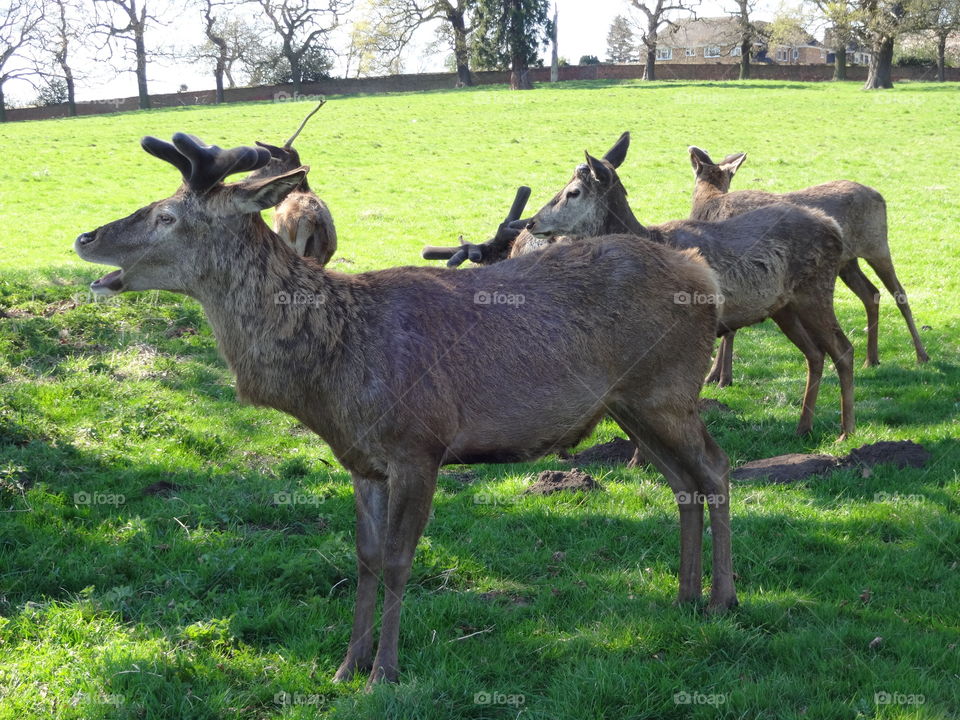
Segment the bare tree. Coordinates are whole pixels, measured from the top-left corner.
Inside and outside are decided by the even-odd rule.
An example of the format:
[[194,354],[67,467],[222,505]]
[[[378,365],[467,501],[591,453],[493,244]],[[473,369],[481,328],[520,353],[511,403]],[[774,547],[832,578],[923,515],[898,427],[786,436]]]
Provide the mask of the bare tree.
[[[225,78],[227,87],[234,88],[237,84],[234,67],[239,63],[243,64],[251,57],[261,54],[258,35],[259,31],[250,25],[246,20],[225,14],[214,19],[212,33],[222,40],[222,44],[213,40],[209,33],[205,42],[193,48],[193,57],[199,61],[212,63],[218,90],[222,87]],[[216,77],[222,68],[222,76]],[[222,102],[219,93],[217,102]]]
[[148,55],[145,38],[147,28],[159,20],[148,11],[148,0],[142,0],[139,6],[137,0],[93,0],[95,6],[100,11],[94,29],[105,37],[105,45],[113,54],[117,43],[121,44],[127,52],[132,52],[134,63],[134,72],[137,78],[139,105],[140,109],[149,109],[151,105],[148,89],[147,67],[148,63]]
[[736,20],[739,29],[740,57],[740,65],[739,80],[745,80],[750,78],[750,57],[754,42],[760,35],[758,28],[751,20],[751,16],[757,4],[757,0],[733,0],[738,8],[731,13]]
[[862,23],[859,28],[861,38],[868,45],[870,52],[867,78],[864,89],[888,89],[893,87],[892,76],[892,66],[895,42],[897,37],[906,30],[909,19],[909,10],[905,0],[860,0],[861,19]]
[[858,21],[859,11],[855,3],[850,0],[814,0],[820,15],[828,23],[827,38],[834,53],[834,72],[833,79],[837,81],[845,80],[847,76],[847,48],[855,37],[855,27]]
[[44,18],[44,7],[35,0],[9,0],[6,10],[0,10],[0,64],[0,122],[6,122],[6,103],[3,86],[10,80],[23,79],[36,74],[35,64],[23,54],[39,39],[41,24]]
[[452,46],[458,79],[458,83],[467,86],[474,84],[469,68],[470,52],[469,36],[473,30],[469,20],[477,0],[377,0],[374,4],[376,22],[383,24],[386,34],[392,38],[392,44],[380,50],[385,53],[390,52],[397,58],[409,44],[416,30],[429,23],[440,20],[444,25],[444,35],[448,29],[452,38]]
[[939,82],[945,82],[946,45],[949,37],[960,30],[960,0],[922,0],[922,6],[918,9],[926,18],[920,22],[928,28],[936,38],[937,58],[937,74]]
[[209,52],[204,56],[213,61],[216,93],[216,103],[222,103],[224,99],[224,78],[232,49],[227,36],[227,16],[231,8],[236,9],[236,3],[225,0],[200,0],[200,6],[204,21],[204,30],[208,43],[199,50]]
[[289,64],[291,80],[294,94],[301,93],[303,78],[303,63],[305,56],[317,49],[331,51],[327,40],[331,31],[337,27],[342,16],[353,9],[353,0],[258,0],[259,5],[280,39],[280,53]]
[[645,26],[641,26],[641,41],[646,51],[643,79],[651,81],[655,79],[655,69],[657,46],[660,32],[667,27],[676,27],[675,22],[668,17],[668,13],[681,11],[693,14],[694,3],[686,0],[636,0],[630,0],[631,5],[642,12],[646,21]]
[[558,82],[559,78],[558,32],[558,10],[555,4],[550,32],[551,50],[551,67],[550,82]]
[[48,38],[46,48],[52,57],[54,66],[51,71],[42,73],[49,85],[53,87],[62,83],[69,116],[77,116],[75,93],[77,74],[71,62],[71,53],[80,43],[89,25],[90,18],[83,12],[83,7],[78,0],[47,0],[48,13],[44,27],[44,31]]

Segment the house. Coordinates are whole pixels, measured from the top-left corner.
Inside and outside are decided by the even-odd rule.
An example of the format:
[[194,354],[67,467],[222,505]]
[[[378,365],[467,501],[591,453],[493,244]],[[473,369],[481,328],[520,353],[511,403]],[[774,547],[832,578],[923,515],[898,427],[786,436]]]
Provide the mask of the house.
[[[846,61],[848,65],[868,65],[871,54],[867,48],[852,40],[847,43],[846,52]],[[826,29],[824,39],[823,46],[828,49],[826,62],[832,65],[835,61],[835,51],[836,43],[833,37],[833,33],[831,29]]]
[[[728,16],[679,21],[674,28],[660,36],[657,51],[657,61],[666,64],[739,64],[741,51],[740,32],[737,18]],[[753,42],[751,57],[754,62],[774,64],[823,64],[827,62],[827,50],[811,36],[804,37],[800,43],[768,47],[767,39],[763,35],[770,24],[761,21],[753,23],[762,35]]]

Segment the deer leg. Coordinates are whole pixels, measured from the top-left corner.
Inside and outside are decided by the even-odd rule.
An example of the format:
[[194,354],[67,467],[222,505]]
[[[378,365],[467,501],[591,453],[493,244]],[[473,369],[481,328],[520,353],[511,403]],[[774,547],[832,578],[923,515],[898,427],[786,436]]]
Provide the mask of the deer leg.
[[891,258],[887,257],[875,259],[867,259],[868,264],[874,269],[887,289],[894,297],[896,303],[907,324],[913,340],[918,362],[923,363],[929,360],[922,341],[916,328],[905,290],[898,280]]
[[383,575],[385,588],[380,639],[368,687],[376,682],[383,681],[395,682],[398,678],[398,645],[402,597],[410,572],[417,543],[427,522],[436,485],[437,466],[430,467],[402,467],[391,472],[384,556]]
[[720,344],[712,366],[704,382],[708,384],[715,383],[720,387],[725,387],[732,384],[732,355],[733,339],[736,331],[731,331],[721,336]]
[[842,432],[839,439],[843,440],[854,431],[855,425],[854,411],[853,346],[840,328],[832,306],[832,300],[828,299],[827,303],[819,303],[814,307],[807,307],[799,312],[799,318],[808,335],[820,349],[830,355],[839,378],[841,393],[841,424]]
[[824,353],[808,335],[795,310],[788,305],[771,316],[787,337],[799,348],[806,358],[807,366],[807,380],[803,398],[800,420],[796,431],[798,435],[803,435],[808,433],[812,430],[814,411],[819,390],[820,381],[822,377]]
[[867,356],[863,367],[879,365],[878,350],[878,337],[879,305],[880,299],[878,290],[861,270],[855,258],[844,265],[840,270],[839,275],[842,281],[859,297],[863,304],[867,315]]
[[711,594],[707,612],[720,612],[738,604],[735,588],[732,565],[732,548],[729,507],[730,494],[728,457],[718,445],[701,421],[699,430],[703,443],[703,453],[686,459],[702,487],[709,510],[713,552]]
[[[664,444],[658,436],[641,420],[639,415],[629,409],[614,409],[611,415],[637,447],[639,452],[664,475],[673,492],[678,505],[680,520],[680,559],[678,603],[697,602],[702,593],[702,569],[703,499],[692,479],[677,459],[674,449]],[[655,412],[650,417],[659,417]]]
[[388,490],[386,481],[376,481],[353,475],[355,493],[356,521],[356,543],[358,574],[358,585],[352,633],[346,656],[334,675],[333,682],[348,682],[357,671],[367,671],[372,667],[373,649],[374,616],[378,593],[378,587],[383,558],[384,528],[387,522]]

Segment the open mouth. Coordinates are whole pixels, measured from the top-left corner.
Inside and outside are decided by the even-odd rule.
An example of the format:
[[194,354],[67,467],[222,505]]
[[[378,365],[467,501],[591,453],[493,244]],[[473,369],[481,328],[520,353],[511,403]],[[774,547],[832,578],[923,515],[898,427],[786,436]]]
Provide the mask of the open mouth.
[[123,270],[119,269],[111,272],[94,281],[90,285],[90,289],[95,293],[101,295],[112,295],[120,292],[123,287]]

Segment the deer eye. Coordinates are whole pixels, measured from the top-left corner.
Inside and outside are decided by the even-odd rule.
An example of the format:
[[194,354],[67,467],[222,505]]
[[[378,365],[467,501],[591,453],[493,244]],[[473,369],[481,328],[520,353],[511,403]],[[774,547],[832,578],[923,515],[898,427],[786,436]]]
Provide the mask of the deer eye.
[[162,225],[169,225],[173,224],[176,220],[175,216],[169,213],[162,212],[157,215],[157,222]]
[[574,189],[567,192],[567,198],[574,198],[579,197],[581,193],[581,189]]

